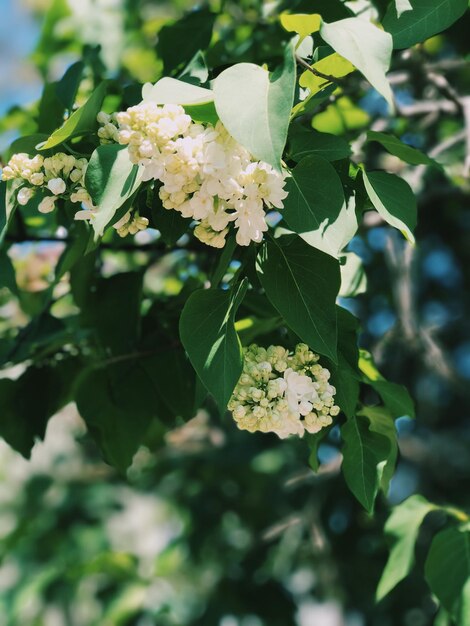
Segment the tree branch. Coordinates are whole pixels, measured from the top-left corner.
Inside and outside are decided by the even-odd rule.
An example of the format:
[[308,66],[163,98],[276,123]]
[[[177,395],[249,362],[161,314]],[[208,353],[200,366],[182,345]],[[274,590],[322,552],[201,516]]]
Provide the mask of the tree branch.
[[320,71],[313,67],[307,62],[303,60],[299,55],[295,55],[296,62],[305,69],[309,71],[317,77],[321,78],[331,83],[344,84],[345,81],[341,78],[326,74]]

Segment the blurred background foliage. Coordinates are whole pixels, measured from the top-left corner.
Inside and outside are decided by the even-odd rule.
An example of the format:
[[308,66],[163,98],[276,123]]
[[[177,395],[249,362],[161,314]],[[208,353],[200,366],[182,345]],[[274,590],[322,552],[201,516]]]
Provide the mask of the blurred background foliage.
[[[323,465],[317,477],[308,469],[306,448],[302,442],[280,442],[273,436],[240,434],[228,417],[221,421],[205,412],[165,434],[157,425],[152,435],[152,451],[141,449],[125,479],[103,463],[73,405],[49,421],[45,443],[37,443],[30,463],[2,443],[0,447],[0,626],[312,626],[444,626],[420,570],[431,535],[444,522],[437,515],[424,525],[417,546],[417,569],[377,606],[372,599],[388,553],[382,527],[392,505],[419,491],[432,501],[469,508],[470,462],[469,447],[470,315],[469,123],[468,19],[462,19],[449,30],[408,51],[395,53],[391,78],[400,114],[389,119],[382,99],[365,85],[342,97],[314,117],[313,125],[320,130],[344,135],[371,167],[378,165],[405,177],[419,196],[418,247],[411,248],[371,213],[348,249],[362,259],[368,292],[341,302],[362,320],[361,345],[371,351],[385,376],[408,386],[417,402],[417,420],[399,419],[400,460],[387,502],[379,502],[376,516],[371,520],[347,491],[341,475],[335,428],[318,451]],[[169,71],[183,45],[206,46],[210,40],[209,65],[223,66],[244,60],[262,64],[277,59],[284,33],[274,15],[285,7],[299,12],[320,9],[327,21],[342,18],[344,9],[326,0],[275,2],[215,0],[207,5],[216,15],[214,31],[176,29],[170,25],[195,2],[148,0],[2,0],[0,31],[0,151],[5,159],[10,141],[32,131],[43,82],[58,80],[69,65],[83,56],[87,61],[87,82],[81,84],[78,101],[85,99],[94,80],[105,77],[119,85],[156,80]],[[0,294],[0,333],[28,321],[37,295],[46,288],[63,244],[17,243],[10,249],[22,293],[21,302],[5,289]],[[200,271],[194,256],[176,253],[155,259],[147,275],[148,288],[160,293],[177,294],[185,282]],[[365,140],[365,129],[390,130],[407,142],[426,151],[445,166],[445,174],[431,168],[411,168]],[[138,254],[104,252],[105,273],[139,264]],[[358,0],[346,4],[357,12],[371,10],[370,2]],[[387,3],[377,0],[372,8],[382,14]]]

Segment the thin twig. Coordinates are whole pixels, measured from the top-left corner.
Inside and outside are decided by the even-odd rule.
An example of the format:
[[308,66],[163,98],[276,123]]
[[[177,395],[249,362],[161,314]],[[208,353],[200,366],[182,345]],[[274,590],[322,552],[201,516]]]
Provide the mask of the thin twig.
[[325,80],[330,83],[344,84],[345,81],[341,78],[326,74],[318,70],[307,62],[303,60],[299,55],[295,55],[296,61],[298,64],[316,76]]

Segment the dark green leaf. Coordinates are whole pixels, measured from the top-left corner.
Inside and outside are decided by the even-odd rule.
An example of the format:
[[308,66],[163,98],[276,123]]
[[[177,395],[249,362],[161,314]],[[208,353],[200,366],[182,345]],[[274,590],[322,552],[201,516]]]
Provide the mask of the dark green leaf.
[[143,441],[153,418],[158,416],[159,408],[159,399],[150,385],[143,369],[135,362],[111,366],[106,369],[91,370],[81,378],[76,397],[78,411],[85,421],[92,435],[97,442],[107,462],[124,472],[131,463],[134,455]]
[[415,242],[413,231],[417,222],[417,212],[416,199],[411,188],[407,182],[398,176],[381,171],[367,172],[363,171],[363,178],[365,187],[371,201],[375,208],[385,221],[394,227],[400,230],[403,234],[411,243]]
[[470,527],[468,523],[460,527],[452,527],[441,531],[433,539],[425,564],[425,577],[432,591],[450,614],[455,617],[460,612],[459,605],[461,601],[461,595],[470,578]]
[[74,359],[66,359],[59,362],[54,366],[29,367],[24,374],[16,380],[0,379],[0,436],[11,446],[28,459],[35,441],[44,437],[48,419],[70,401],[78,364]]
[[342,471],[347,484],[353,494],[369,513],[373,512],[374,503],[381,484],[384,468],[390,453],[390,443],[387,437],[371,429],[369,420],[362,416],[358,415],[354,418],[350,418],[341,428],[341,432],[344,443],[342,450],[343,458]]
[[429,157],[421,151],[404,143],[395,136],[385,133],[373,131],[368,131],[367,134],[368,141],[378,142],[391,154],[412,165],[429,165],[434,166],[442,170],[442,166],[433,159]]
[[38,106],[37,125],[37,130],[42,134],[46,134],[46,141],[50,134],[64,123],[65,106],[58,97],[57,92],[57,83],[45,83],[40,101]]
[[37,154],[39,150],[38,150],[37,146],[44,142],[48,137],[48,135],[41,133],[29,135],[17,138],[10,146],[8,153],[11,157],[13,154],[23,152],[29,155],[33,155]]
[[446,29],[464,14],[468,7],[468,0],[424,0],[410,0],[413,10],[405,12],[398,18],[395,6],[391,4],[383,20],[383,27],[392,34],[394,47],[399,49],[406,48],[423,41],[436,34]]
[[394,421],[388,410],[381,407],[363,407],[358,414],[367,417],[370,423],[370,430],[382,434],[389,440],[390,446],[390,452],[382,475],[381,488],[384,493],[387,494],[391,480],[395,471],[398,450],[397,433]]
[[84,69],[84,63],[81,61],[77,61],[68,68],[61,80],[57,82],[56,89],[57,97],[66,109],[71,110],[74,104],[77,92],[81,82]]
[[96,116],[100,112],[106,91],[106,83],[101,83],[95,90],[85,104],[77,110],[70,116],[62,127],[53,132],[41,149],[44,150],[55,147],[73,137],[80,136],[92,132],[97,126]]
[[205,8],[201,8],[188,13],[181,19],[171,24],[165,25],[158,33],[157,51],[164,64],[165,73],[170,73],[184,63],[188,63],[199,50],[204,50],[209,46],[212,36],[212,32],[216,15]]
[[81,318],[83,326],[96,334],[96,338],[100,346],[108,350],[113,354],[132,353],[135,349],[140,333],[140,309],[142,293],[142,274],[135,272],[130,272],[115,275],[108,278],[100,278],[95,282],[88,282],[83,285],[79,300],[81,308]]
[[6,362],[18,363],[32,359],[40,359],[55,352],[69,341],[72,341],[73,336],[62,320],[52,316],[47,312],[43,312],[33,318],[31,322],[21,329],[15,338],[15,341],[10,351],[6,356]]
[[301,13],[320,13],[325,20],[330,21],[334,21],[349,17],[352,15],[351,11],[341,3],[333,2],[330,0],[302,0],[299,2],[289,2],[289,6],[292,5],[292,12]]
[[180,320],[180,336],[191,362],[199,377],[216,400],[221,412],[225,410],[234,388],[242,372],[242,358],[241,345],[234,326],[234,317],[247,289],[247,283],[242,283],[235,292],[223,291],[213,289],[196,291],[189,298],[182,312]]
[[85,224],[78,224],[74,230],[76,235],[72,242],[66,247],[58,261],[55,271],[55,285],[75,264],[75,263],[85,255],[90,235],[90,231]]
[[181,236],[189,230],[190,219],[183,218],[181,214],[175,210],[169,210],[164,208],[156,190],[155,190],[152,196],[152,210],[151,214],[153,226],[160,231],[163,241],[169,246],[174,246]]
[[257,260],[258,275],[268,298],[296,334],[312,349],[328,357],[337,363],[337,331],[335,301],[340,285],[340,272],[338,262],[328,255],[311,247],[296,236],[287,236],[275,241],[268,241],[264,243]]
[[[336,171],[328,161],[318,155],[312,155],[305,158],[292,170],[291,175],[287,180],[286,187],[288,195],[284,202],[283,216],[290,228],[300,234],[308,234],[307,243],[333,256],[337,256],[340,251],[349,240],[357,227],[357,223],[354,211],[346,211],[345,200],[341,181]],[[352,212],[354,222],[353,229],[348,228],[350,212]]]
[[405,386],[384,380],[378,380],[376,381],[370,381],[369,384],[375,389],[382,399],[385,405],[389,410],[393,418],[396,418],[404,416],[415,417],[414,402]]
[[359,397],[360,385],[360,374],[357,367],[358,359],[358,320],[350,313],[344,309],[337,306],[338,332],[338,362],[336,366],[334,363],[329,364],[329,368],[331,372],[331,382],[336,388],[335,402],[347,417],[354,417]]
[[195,373],[183,351],[179,349],[170,349],[160,351],[154,355],[141,360],[141,364],[158,393],[173,415],[188,420],[194,416],[195,388]]
[[298,124],[293,124],[290,129],[288,138],[289,156],[297,162],[301,161],[305,156],[316,155],[322,157],[329,161],[334,161],[350,157],[351,149],[346,139],[327,133],[321,133],[313,129],[308,129]]
[[15,269],[14,268],[11,260],[5,251],[0,251],[0,289],[6,287],[13,294],[18,296],[18,289],[16,281]]

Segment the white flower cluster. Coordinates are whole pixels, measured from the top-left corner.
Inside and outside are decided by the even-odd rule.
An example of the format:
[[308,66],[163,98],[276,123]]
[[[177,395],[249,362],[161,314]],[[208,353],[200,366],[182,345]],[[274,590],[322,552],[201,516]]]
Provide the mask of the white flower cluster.
[[281,346],[271,346],[266,349],[253,344],[244,349],[244,361],[243,372],[233,394],[228,406],[239,428],[251,432],[275,432],[281,439],[293,435],[303,436],[304,432],[315,433],[332,423],[332,418],[339,414],[340,408],[334,404],[335,387],[329,384],[330,372],[319,364],[319,356],[311,351],[306,344],[298,344],[292,354]]
[[[88,161],[84,158],[78,159],[71,155],[59,153],[49,157],[38,155],[31,157],[25,153],[18,153],[13,155],[9,162],[2,171],[2,180],[6,181],[15,179],[21,182],[16,197],[18,204],[25,205],[30,201],[39,189],[50,193],[43,198],[37,208],[42,213],[49,213],[55,209],[56,201],[60,198],[69,198],[72,203],[83,203],[89,211],[94,209],[91,198],[84,186],[84,179]],[[75,217],[80,220],[79,211]]]
[[150,101],[144,101],[138,105],[110,116],[103,112],[98,115],[98,120],[102,126],[97,133],[103,142],[117,141],[121,144],[127,145],[132,162],[145,167],[143,180],[156,180],[161,182],[160,197],[165,208],[176,210],[184,217],[196,220],[201,223],[195,230],[195,235],[206,244],[216,247],[223,247],[230,223],[235,223],[237,244],[247,246],[251,241],[260,242],[268,227],[265,218],[265,207],[282,208],[287,193],[284,189],[285,174],[277,172],[268,164],[255,160],[247,150],[232,138],[220,122],[214,126],[195,123],[181,106],[169,104],[162,106]]
[[129,210],[118,222],[113,225],[116,230],[118,235],[123,238],[130,234],[130,235],[134,235],[141,231],[146,230],[149,224],[149,220],[145,217],[141,217],[137,212],[132,215]]

